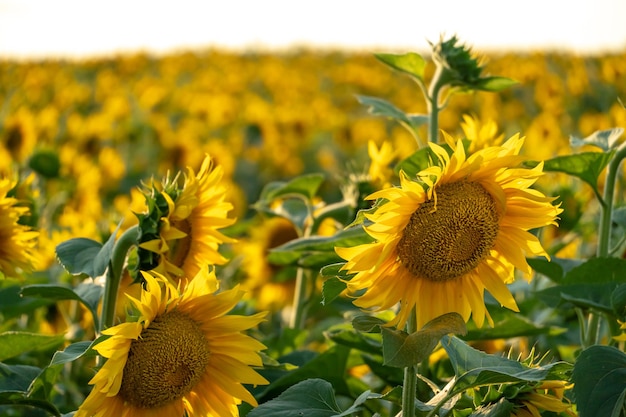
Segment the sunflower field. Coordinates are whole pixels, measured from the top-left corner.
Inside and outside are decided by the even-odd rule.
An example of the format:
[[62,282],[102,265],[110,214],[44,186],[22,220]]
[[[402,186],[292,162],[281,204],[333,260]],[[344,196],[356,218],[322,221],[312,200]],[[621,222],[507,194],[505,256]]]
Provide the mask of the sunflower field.
[[297,50],[281,53],[207,50],[156,56],[137,54],[77,60],[0,61],[0,416],[423,417],[615,417],[626,416],[626,145],[626,53],[585,56],[553,52],[481,54],[453,37],[432,44],[432,51],[396,53]]

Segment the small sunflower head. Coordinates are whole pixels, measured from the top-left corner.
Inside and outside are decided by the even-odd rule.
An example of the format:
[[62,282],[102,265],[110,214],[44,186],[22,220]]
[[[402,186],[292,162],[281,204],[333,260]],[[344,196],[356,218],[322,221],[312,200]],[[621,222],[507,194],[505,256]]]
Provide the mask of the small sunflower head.
[[459,40],[454,36],[447,40],[441,39],[439,43],[432,45],[433,49],[433,61],[444,70],[444,78],[451,86],[466,86],[470,87],[480,80],[483,67],[472,53],[470,48],[462,44],[458,44]]
[[162,181],[154,181],[144,189],[147,209],[145,213],[137,214],[139,220],[138,259],[135,272],[155,270],[177,281],[182,276],[195,276],[198,271],[207,265],[221,265],[228,261],[218,252],[219,244],[235,241],[217,230],[233,224],[235,220],[228,218],[228,213],[234,206],[225,200],[226,187],[222,180],[223,170],[219,167],[213,167],[211,159],[207,155],[197,175],[190,167],[182,176],[180,172],[173,177],[168,174]]

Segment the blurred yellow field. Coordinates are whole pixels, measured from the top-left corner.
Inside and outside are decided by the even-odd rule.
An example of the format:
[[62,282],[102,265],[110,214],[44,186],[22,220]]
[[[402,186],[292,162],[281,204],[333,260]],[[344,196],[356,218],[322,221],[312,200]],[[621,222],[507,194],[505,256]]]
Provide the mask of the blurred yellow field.
[[[626,53],[585,56],[544,52],[493,54],[479,58],[484,81],[492,75],[516,81],[511,86],[480,89],[464,78],[473,68],[452,68],[407,56],[304,50],[287,53],[236,53],[212,50],[155,56],[136,54],[85,60],[0,61],[0,240],[0,324],[0,410],[2,416],[137,415],[273,416],[291,406],[313,413],[315,403],[302,401],[293,406],[289,392],[300,397],[311,389],[325,401],[320,416],[429,416],[470,416],[591,416],[598,411],[580,373],[591,372],[586,360],[611,357],[623,376],[626,285],[623,137],[626,115]],[[156,377],[136,377],[157,362],[170,363],[167,355],[134,362],[126,358],[152,354],[137,341],[150,338],[154,322],[168,331],[158,350],[181,345],[200,356],[176,356],[190,374],[166,374],[186,381],[175,388]],[[432,139],[433,109],[424,97],[440,79],[443,70],[450,93],[434,114],[442,133]],[[624,379],[612,390],[613,417],[623,416]],[[151,385],[169,394],[145,395],[144,385]],[[472,252],[470,266],[457,266],[466,250]],[[583,401],[577,404],[570,391],[575,381]],[[431,231],[430,214],[443,213]],[[416,391],[416,397],[403,397],[402,388]],[[481,225],[463,235],[467,222]],[[405,372],[421,374],[418,383]]]

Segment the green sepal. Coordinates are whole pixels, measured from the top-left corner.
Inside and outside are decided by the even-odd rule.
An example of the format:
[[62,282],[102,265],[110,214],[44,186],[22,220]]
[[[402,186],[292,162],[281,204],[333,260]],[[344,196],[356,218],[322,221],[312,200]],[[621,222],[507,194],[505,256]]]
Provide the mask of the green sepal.
[[383,351],[384,365],[403,368],[416,365],[426,359],[434,349],[442,337],[448,334],[466,334],[465,320],[457,313],[447,313],[430,321],[421,329],[415,333],[409,334],[403,331],[385,327],[381,328],[383,339]]
[[595,417],[599,416],[614,417],[619,417],[626,404],[626,354],[613,347],[596,345],[583,350],[576,361],[572,375],[574,386],[573,391],[576,398],[577,409],[580,417]]
[[424,73],[426,65],[426,61],[420,54],[413,52],[402,54],[397,54],[381,53],[373,54],[376,58],[385,64],[394,69],[412,76],[423,82],[424,80]]

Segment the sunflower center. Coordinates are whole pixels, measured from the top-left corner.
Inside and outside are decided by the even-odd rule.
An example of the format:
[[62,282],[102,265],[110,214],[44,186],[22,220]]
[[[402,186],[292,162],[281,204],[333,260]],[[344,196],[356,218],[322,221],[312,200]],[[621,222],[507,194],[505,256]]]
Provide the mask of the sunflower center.
[[179,399],[191,391],[201,378],[206,369],[210,354],[205,336],[198,323],[187,315],[176,310],[172,310],[151,322],[148,328],[144,329],[138,339],[132,341],[119,392],[121,398],[133,406],[143,408],[157,408]]
[[182,267],[190,250],[192,239],[191,235],[192,231],[191,225],[188,219],[181,220],[172,222],[172,225],[187,235],[183,238],[174,240],[171,244],[170,249],[170,260],[175,266]]
[[487,256],[494,245],[499,229],[499,217],[494,199],[482,185],[474,182],[459,181],[441,185],[436,188],[436,205],[434,199],[424,202],[412,215],[397,246],[399,259],[408,270],[415,275],[433,281],[445,281],[457,278],[472,270]]

